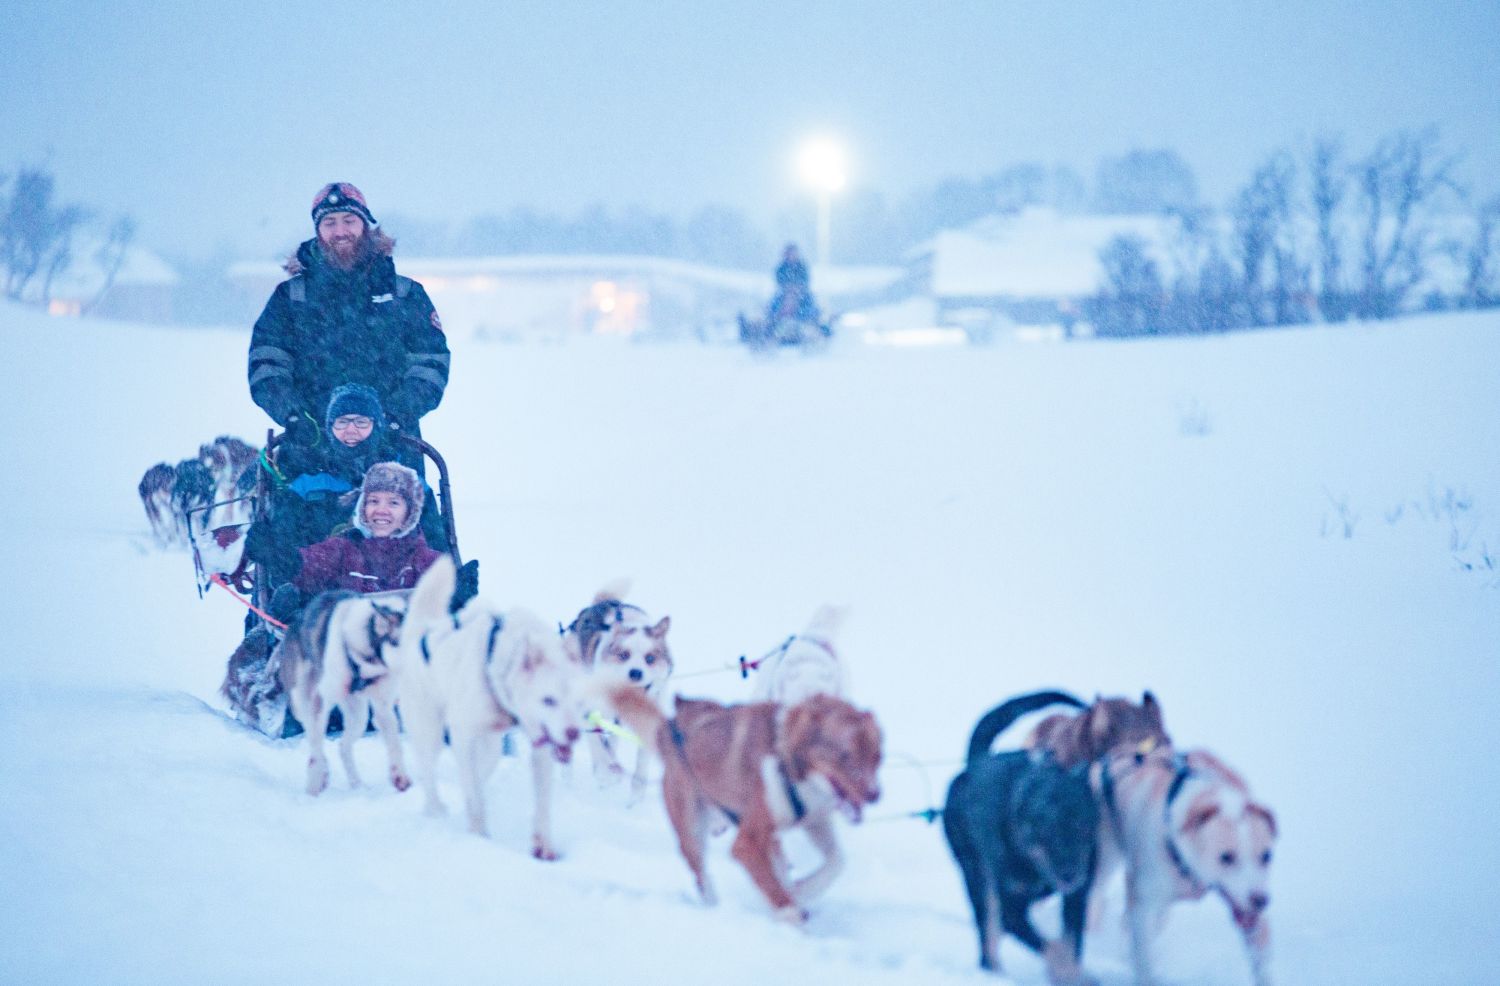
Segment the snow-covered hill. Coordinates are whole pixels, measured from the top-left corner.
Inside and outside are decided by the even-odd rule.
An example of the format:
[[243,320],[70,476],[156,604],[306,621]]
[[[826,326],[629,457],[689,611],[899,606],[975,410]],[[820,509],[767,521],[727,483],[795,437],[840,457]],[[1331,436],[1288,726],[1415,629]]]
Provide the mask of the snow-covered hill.
[[[844,640],[856,696],[886,729],[885,797],[864,826],[842,828],[851,864],[802,932],[775,924],[721,841],[710,863],[725,902],[701,908],[656,799],[632,810],[577,769],[556,810],[563,861],[543,865],[526,854],[530,791],[524,762],[506,759],[489,786],[493,840],[466,836],[460,818],[426,819],[417,794],[335,785],[317,800],[302,794],[303,753],[225,722],[215,692],[243,613],[226,594],[197,599],[188,557],[149,549],[134,484],[153,461],[183,457],[220,432],[263,438],[266,421],[245,394],[245,333],[64,321],[0,307],[0,417],[6,424],[0,593],[7,645],[0,669],[0,976],[7,982],[633,983],[952,983],[981,981],[967,905],[939,829],[903,816],[939,801],[975,718],[1001,698],[1044,685],[1090,694],[1156,691],[1179,744],[1208,746],[1242,769],[1282,824],[1271,908],[1279,983],[1489,983],[1499,907],[1493,720],[1500,683],[1500,315],[1456,315],[1208,339],[918,350],[841,346],[817,358],[756,359],[735,349],[603,342],[458,348],[448,398],[423,427],[452,465],[463,553],[481,559],[484,595],[568,620],[606,580],[631,575],[636,602],[670,616],[682,692],[746,698],[750,685],[719,667],[778,644],[825,601],[851,604]],[[1175,910],[1161,947],[1168,981],[1218,986],[1248,981],[1228,915],[1213,900]],[[1113,919],[1087,941],[1086,965],[1109,986],[1129,983],[1124,936]],[[1015,983],[1043,983],[1041,964],[1009,940],[1002,956]],[[383,775],[377,741],[359,749],[369,777]]]

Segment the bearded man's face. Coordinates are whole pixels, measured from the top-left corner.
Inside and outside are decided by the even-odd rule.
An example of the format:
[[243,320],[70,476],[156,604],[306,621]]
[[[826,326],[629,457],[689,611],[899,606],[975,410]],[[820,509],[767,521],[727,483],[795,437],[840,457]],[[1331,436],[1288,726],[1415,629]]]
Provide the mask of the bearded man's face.
[[353,268],[358,257],[366,231],[364,220],[357,214],[350,212],[332,212],[323,216],[317,226],[318,240],[326,255],[336,266],[346,269]]

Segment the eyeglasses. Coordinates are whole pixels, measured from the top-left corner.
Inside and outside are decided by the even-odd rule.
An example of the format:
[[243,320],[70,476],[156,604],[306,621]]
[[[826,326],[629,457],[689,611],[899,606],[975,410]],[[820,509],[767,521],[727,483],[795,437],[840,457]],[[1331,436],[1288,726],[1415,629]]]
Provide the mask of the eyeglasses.
[[353,428],[361,430],[372,428],[374,422],[371,417],[356,415],[346,415],[335,419],[332,424],[333,430],[338,431]]

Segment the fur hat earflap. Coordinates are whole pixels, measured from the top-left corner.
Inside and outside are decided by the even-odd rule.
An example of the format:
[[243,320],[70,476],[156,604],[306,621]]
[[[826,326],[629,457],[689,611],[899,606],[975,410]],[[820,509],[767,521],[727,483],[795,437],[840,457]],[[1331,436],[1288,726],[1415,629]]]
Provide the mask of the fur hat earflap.
[[356,186],[347,182],[336,182],[325,185],[315,196],[311,211],[313,223],[315,228],[325,215],[336,212],[348,212],[360,216],[368,227],[372,228],[378,225],[367,205],[364,196]]
[[413,469],[395,462],[374,463],[366,472],[354,510],[352,524],[367,537],[374,536],[365,523],[363,513],[366,495],[373,492],[389,492],[402,496],[408,504],[408,516],[404,525],[392,533],[392,537],[404,537],[417,528],[421,518],[424,496],[421,480]]

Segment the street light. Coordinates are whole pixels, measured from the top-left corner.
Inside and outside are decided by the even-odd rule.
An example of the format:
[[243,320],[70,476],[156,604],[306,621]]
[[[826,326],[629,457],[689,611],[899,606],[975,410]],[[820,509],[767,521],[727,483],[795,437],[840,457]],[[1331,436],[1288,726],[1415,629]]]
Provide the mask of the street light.
[[808,140],[803,146],[798,157],[799,168],[803,178],[815,191],[817,203],[817,260],[825,269],[829,264],[831,196],[844,187],[847,181],[847,173],[844,148],[832,138],[820,137]]

